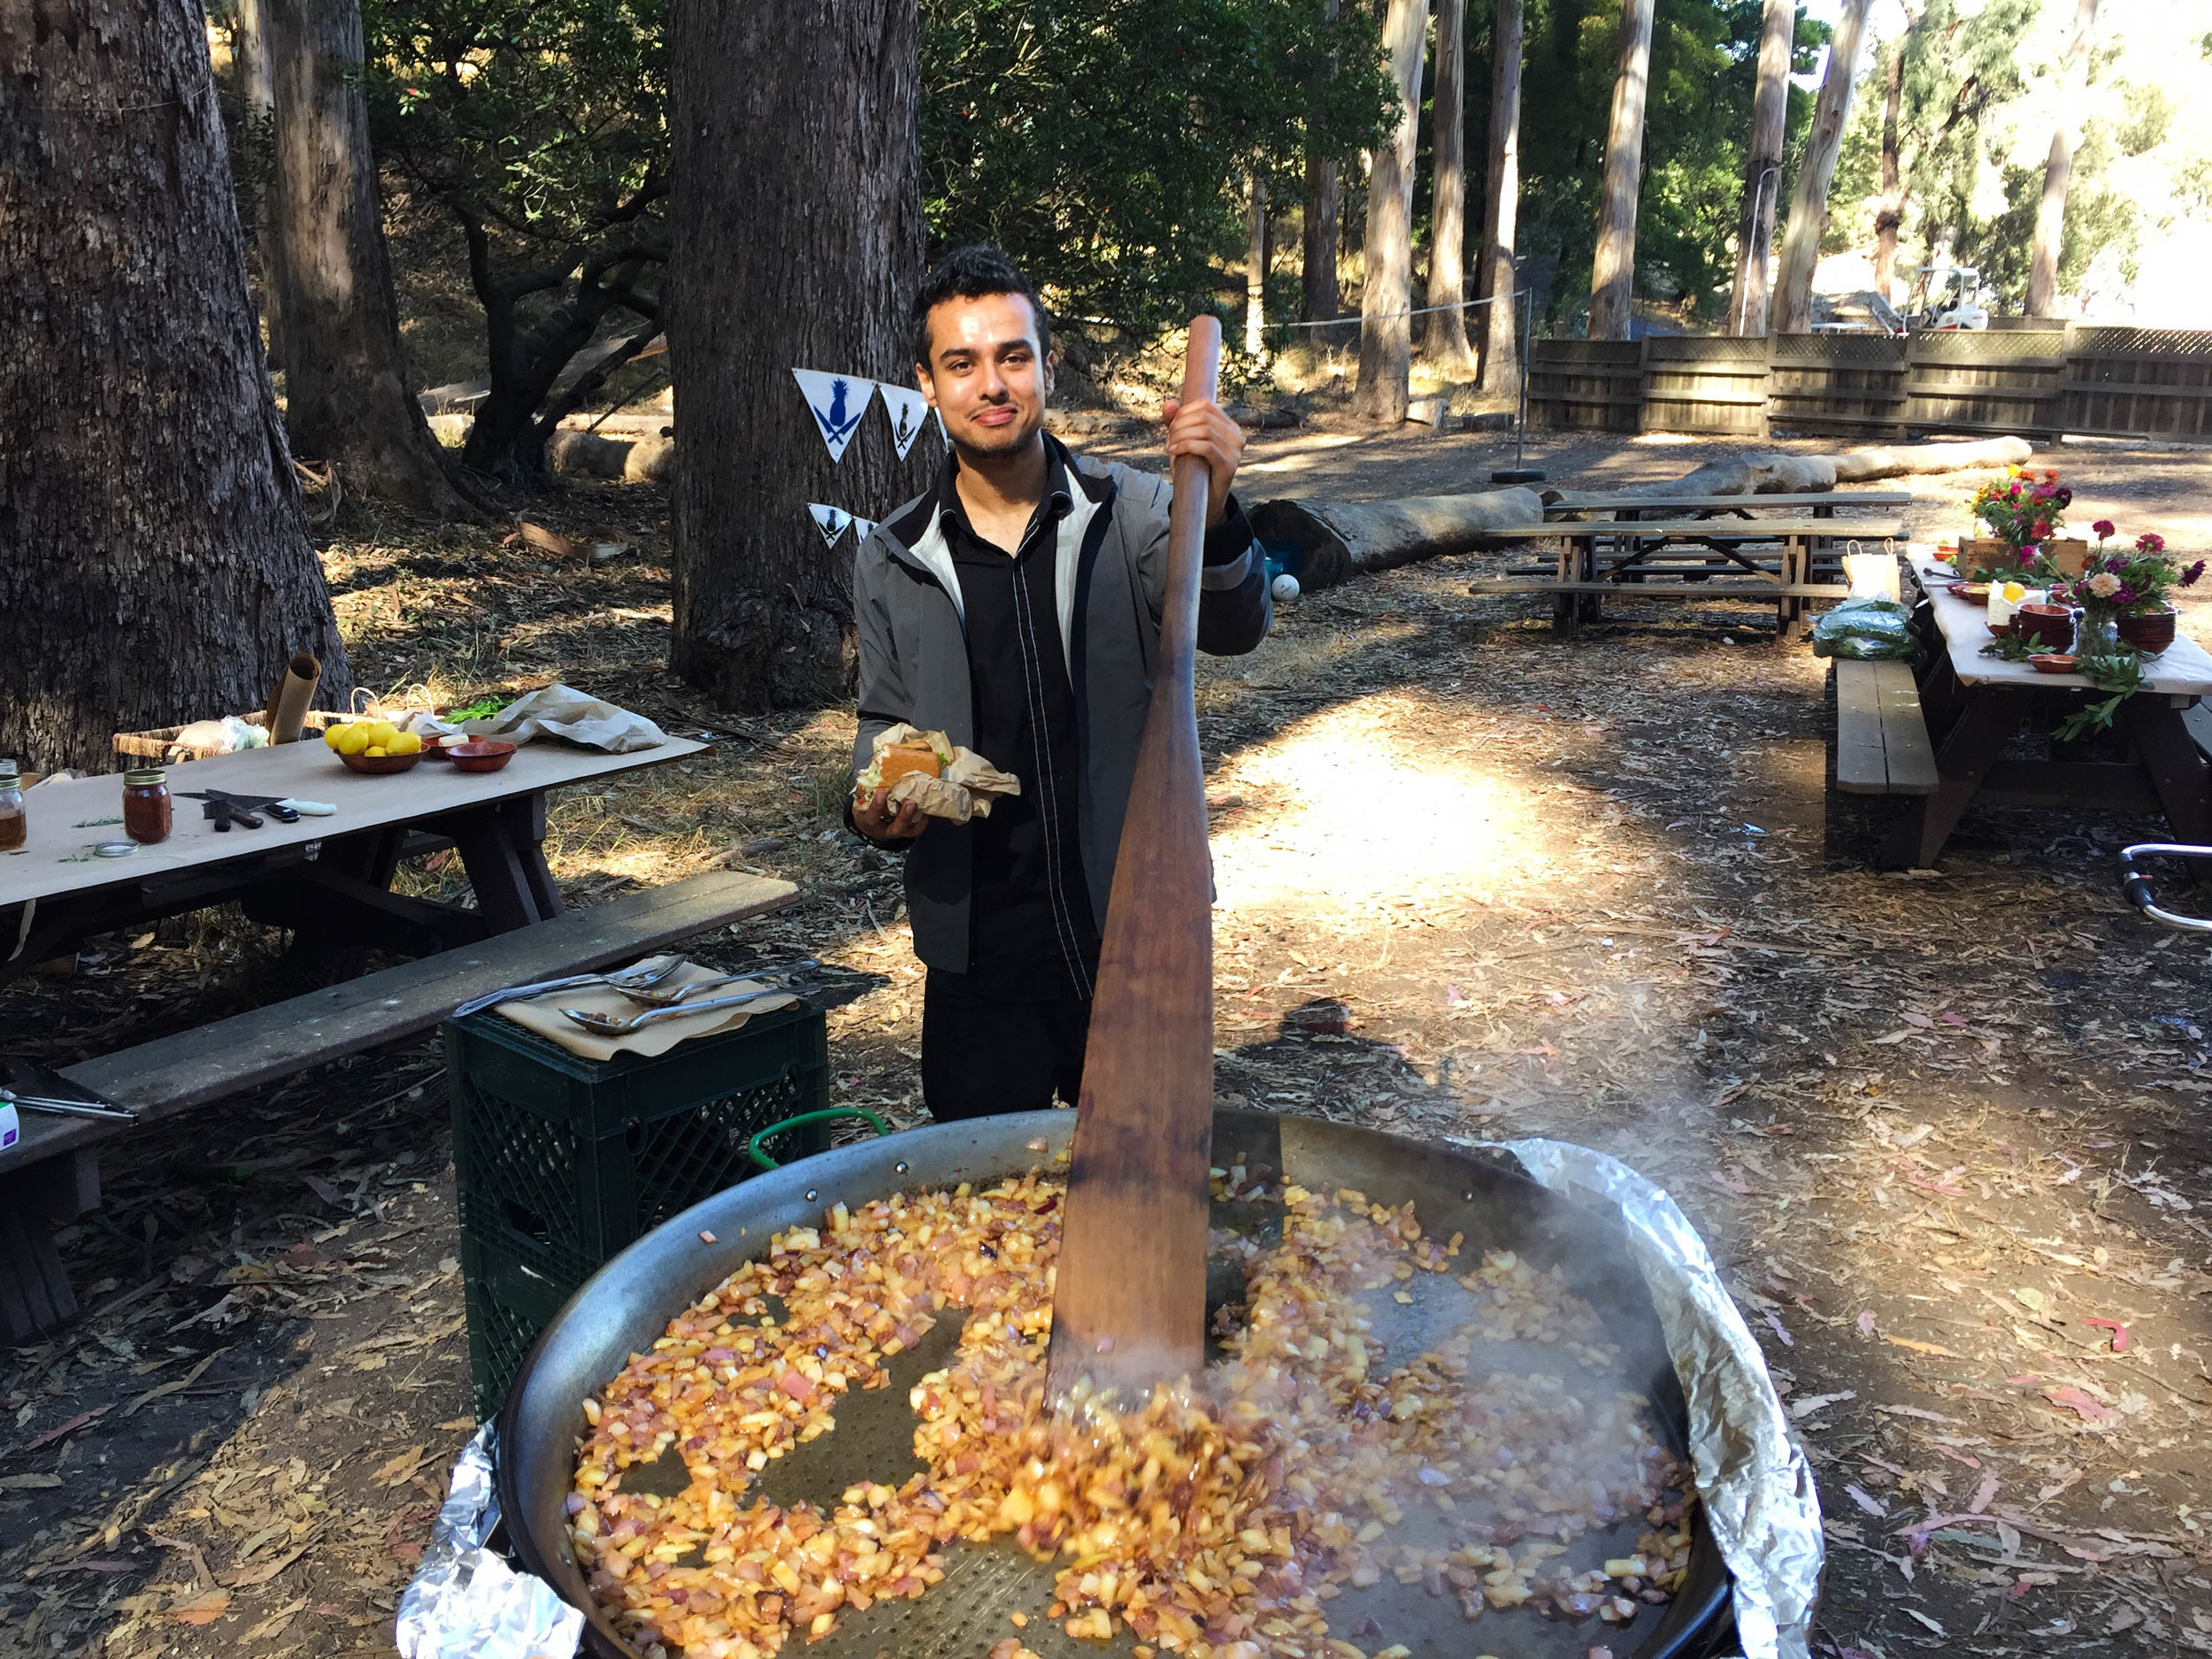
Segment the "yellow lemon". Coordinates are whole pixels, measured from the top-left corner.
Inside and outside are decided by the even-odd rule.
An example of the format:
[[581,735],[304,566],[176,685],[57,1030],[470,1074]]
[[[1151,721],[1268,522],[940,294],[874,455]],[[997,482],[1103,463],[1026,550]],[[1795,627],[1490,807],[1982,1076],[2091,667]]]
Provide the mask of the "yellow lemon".
[[323,740],[327,747],[334,751],[341,749],[343,729],[342,726],[332,726],[326,729]]
[[2024,598],[2025,588],[2018,582],[2007,581],[2002,590],[2005,600],[2009,603],[2018,603]]
[[359,755],[368,747],[370,733],[365,726],[356,724],[342,727],[339,746],[341,754]]
[[371,741],[377,745],[388,747],[397,734],[396,728],[388,722],[378,721],[371,728]]
[[362,751],[365,757],[384,757],[388,752],[385,747],[381,745],[371,745]]
[[419,753],[423,746],[421,738],[415,733],[403,732],[399,733],[386,746],[390,754],[403,756]]

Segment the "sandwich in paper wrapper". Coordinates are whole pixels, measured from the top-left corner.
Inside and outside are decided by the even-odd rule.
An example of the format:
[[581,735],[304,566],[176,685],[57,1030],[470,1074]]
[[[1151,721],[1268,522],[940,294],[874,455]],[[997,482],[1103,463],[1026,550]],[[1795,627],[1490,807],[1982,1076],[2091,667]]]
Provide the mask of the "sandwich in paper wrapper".
[[987,817],[994,799],[1019,795],[1020,781],[969,749],[951,744],[942,731],[923,732],[900,722],[874,736],[872,761],[856,779],[856,797],[864,802],[872,800],[877,787],[888,780],[887,804],[895,807],[913,800],[926,815],[964,824],[973,817]]

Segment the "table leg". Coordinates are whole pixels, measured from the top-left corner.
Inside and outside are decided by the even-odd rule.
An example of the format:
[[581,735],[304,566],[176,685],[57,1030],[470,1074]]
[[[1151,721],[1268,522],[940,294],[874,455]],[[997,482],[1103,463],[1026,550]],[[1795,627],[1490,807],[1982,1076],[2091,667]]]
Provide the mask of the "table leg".
[[542,844],[546,832],[544,796],[541,794],[507,803],[500,809],[512,839],[540,919],[548,921],[565,913],[565,906],[544,856]]
[[2212,844],[2212,772],[2201,757],[2182,718],[2182,711],[2162,700],[2139,695],[2122,702],[2116,716],[2128,732],[2165,810],[2169,824],[2177,843]]
[[563,914],[565,909],[541,850],[544,823],[542,797],[532,796],[453,816],[439,825],[451,837],[460,851],[481,912],[492,933],[507,932]]
[[99,1204],[96,1156],[91,1148],[81,1148],[0,1176],[0,1345],[25,1345],[74,1318],[79,1310],[50,1232]]
[[1970,692],[1959,718],[1939,745],[1937,757],[1939,782],[1936,790],[1902,815],[1876,858],[1878,869],[1931,868],[2007,742],[2019,726],[2031,700],[2002,692]]

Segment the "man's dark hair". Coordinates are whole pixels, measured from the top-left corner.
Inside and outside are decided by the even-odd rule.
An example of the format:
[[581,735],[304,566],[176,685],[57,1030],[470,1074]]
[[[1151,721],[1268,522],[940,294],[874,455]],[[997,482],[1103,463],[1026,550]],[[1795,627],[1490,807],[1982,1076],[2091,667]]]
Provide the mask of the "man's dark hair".
[[956,247],[941,257],[926,274],[915,296],[911,311],[916,360],[926,367],[931,362],[929,313],[935,306],[953,298],[974,299],[997,295],[1019,295],[1028,302],[1034,317],[1040,357],[1050,356],[1050,324],[1048,315],[1028,278],[1002,249],[987,243]]

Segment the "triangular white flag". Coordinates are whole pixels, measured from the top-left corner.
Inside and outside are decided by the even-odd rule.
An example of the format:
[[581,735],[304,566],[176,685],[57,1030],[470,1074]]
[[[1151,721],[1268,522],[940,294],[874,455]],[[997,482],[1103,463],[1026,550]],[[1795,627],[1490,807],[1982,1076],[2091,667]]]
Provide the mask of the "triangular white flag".
[[808,510],[827,545],[833,545],[849,524],[853,523],[852,515],[837,507],[818,503],[809,503]]
[[833,461],[840,461],[869,405],[876,383],[865,379],[795,367],[792,371]]
[[855,516],[851,520],[856,534],[856,545],[864,544],[876,526],[876,521],[871,521]]
[[879,382],[879,389],[890,420],[898,456],[903,460],[925,425],[929,408],[926,397],[918,390]]

